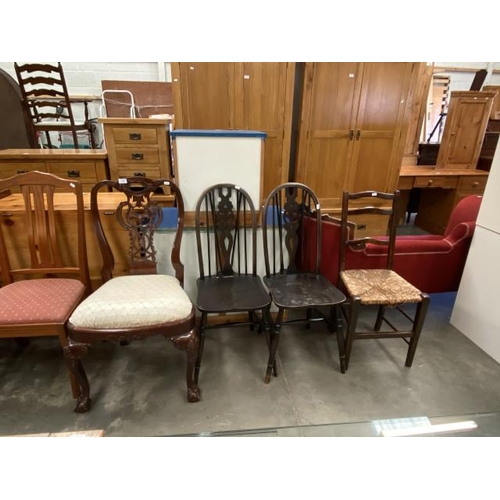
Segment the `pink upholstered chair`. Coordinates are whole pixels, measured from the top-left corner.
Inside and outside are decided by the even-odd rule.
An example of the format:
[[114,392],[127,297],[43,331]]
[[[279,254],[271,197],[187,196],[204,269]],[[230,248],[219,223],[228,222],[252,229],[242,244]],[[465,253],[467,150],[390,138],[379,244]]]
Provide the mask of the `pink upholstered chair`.
[[[0,338],[14,338],[18,340],[28,337],[57,336],[63,348],[68,344],[66,325],[68,318],[90,289],[90,283],[86,252],[83,197],[81,184],[59,178],[51,174],[33,171],[0,180],[0,193],[12,191],[13,205],[23,207],[24,211],[3,215],[0,226],[0,267],[1,273],[0,302]],[[67,234],[58,227],[54,198],[56,190],[67,192],[74,199],[75,211],[68,211],[67,220],[74,214],[75,240],[70,241]],[[78,262],[67,262],[67,245],[76,245],[78,250]],[[73,396],[78,399],[79,393],[75,378],[70,374]],[[61,349],[61,363],[63,358]]]
[[[444,235],[418,235],[396,236],[393,270],[421,291],[427,293],[440,293],[457,291],[465,264],[482,198],[481,196],[472,195],[463,199],[457,204],[452,213]],[[323,233],[321,271],[334,284],[338,283],[338,268],[340,229],[339,220],[324,214],[322,225]],[[357,250],[349,249],[346,255],[346,269],[371,269],[379,267],[385,256],[385,247],[369,244],[364,248]]]

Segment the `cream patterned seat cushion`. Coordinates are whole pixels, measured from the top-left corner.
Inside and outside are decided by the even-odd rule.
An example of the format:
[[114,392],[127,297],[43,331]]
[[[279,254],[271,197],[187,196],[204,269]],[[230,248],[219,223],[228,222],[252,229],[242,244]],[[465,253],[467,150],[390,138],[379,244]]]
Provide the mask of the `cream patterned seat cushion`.
[[393,305],[420,302],[422,299],[420,291],[395,272],[391,270],[381,269],[369,269],[367,270],[349,270],[341,272],[341,277],[350,295],[360,297],[362,304],[370,304]]
[[75,327],[97,329],[118,329],[158,325],[187,318],[192,310],[192,303],[176,278],[172,276],[157,274],[159,275],[136,275],[117,277],[110,280],[101,286],[79,305],[68,321]]

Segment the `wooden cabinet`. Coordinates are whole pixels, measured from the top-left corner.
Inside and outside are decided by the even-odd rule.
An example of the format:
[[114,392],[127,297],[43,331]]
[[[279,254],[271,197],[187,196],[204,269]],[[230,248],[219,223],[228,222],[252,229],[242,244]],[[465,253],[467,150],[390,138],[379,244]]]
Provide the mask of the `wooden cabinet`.
[[452,91],[446,122],[435,168],[468,169],[476,169],[486,129],[492,106],[496,92],[472,91]]
[[109,178],[109,174],[107,162],[107,154],[105,150],[65,149],[6,149],[0,151],[0,177],[6,178],[24,172],[36,170],[53,174],[66,179],[76,180],[82,183],[84,191],[89,192],[96,182]]
[[171,63],[175,103],[175,129],[230,129],[253,130],[265,132],[267,136],[264,143],[263,186],[264,197],[277,185],[288,180],[291,142],[291,122],[292,118],[295,63],[277,62],[229,62],[219,63],[184,62]]
[[[393,191],[396,187],[404,149],[406,132],[410,113],[408,101],[413,72],[417,71],[419,63],[339,63],[306,63],[296,177],[297,181],[307,184],[316,192],[325,211],[335,212],[340,209],[342,190],[357,191],[368,190]],[[362,224],[367,233],[379,229]]]
[[106,147],[108,154],[109,167],[111,179],[115,180],[120,177],[141,176],[153,178],[171,178],[170,169],[171,165],[168,144],[168,128],[169,120],[165,119],[117,118],[100,118],[99,120],[103,125],[103,129]]

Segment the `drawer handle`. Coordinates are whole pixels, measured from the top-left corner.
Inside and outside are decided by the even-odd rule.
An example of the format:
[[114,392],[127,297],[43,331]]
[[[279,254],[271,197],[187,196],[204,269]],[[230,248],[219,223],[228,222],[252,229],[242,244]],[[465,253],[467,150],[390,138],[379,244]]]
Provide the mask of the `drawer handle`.
[[137,177],[146,177],[146,174],[143,172],[134,172],[134,176]]
[[427,183],[429,187],[430,186],[434,183],[434,180],[431,179],[430,181],[429,179]]
[[138,153],[136,152],[131,154],[131,158],[134,160],[143,160],[144,156],[143,153]]
[[28,170],[17,170],[16,174],[17,172],[17,174],[21,174],[29,172]]
[[78,170],[68,170],[67,173],[67,177],[70,178],[79,178],[80,176],[80,171]]
[[132,140],[137,141],[142,139],[142,137],[141,133],[130,133],[129,135],[129,139]]
[[477,182],[473,182],[472,186],[475,187],[477,187],[479,184],[479,182],[475,181]]

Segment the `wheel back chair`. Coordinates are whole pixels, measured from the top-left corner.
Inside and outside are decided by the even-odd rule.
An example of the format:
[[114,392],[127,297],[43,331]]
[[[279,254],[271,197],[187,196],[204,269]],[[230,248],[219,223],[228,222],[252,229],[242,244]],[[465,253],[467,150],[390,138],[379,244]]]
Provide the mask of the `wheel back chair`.
[[[265,261],[265,274],[264,281],[278,310],[274,328],[271,332],[270,354],[265,379],[268,384],[272,373],[277,376],[276,358],[281,328],[283,324],[306,323],[308,328],[313,321],[326,321],[330,331],[337,332],[337,338],[341,371],[344,372],[344,340],[339,306],[345,299],[344,294],[340,291],[320,273],[321,257],[321,224],[316,222],[321,220],[321,211],[319,202],[314,192],[303,184],[291,182],[278,186],[268,195],[262,213],[263,240]],[[296,317],[284,320],[284,312],[305,310],[306,317]],[[299,265],[306,261],[309,265]]]
[[[344,288],[348,296],[347,328],[346,339],[346,370],[348,367],[354,339],[401,338],[409,344],[405,365],[411,367],[429,304],[429,296],[412,285],[393,270],[394,252],[397,225],[396,214],[397,202],[399,198],[399,190],[392,193],[385,193],[373,191],[350,193],[344,190],[342,200],[341,228],[339,259],[339,287]],[[382,269],[346,269],[346,253],[348,248],[359,250],[370,244],[379,245],[388,248]],[[388,222],[388,233],[382,237],[358,236],[355,231],[355,225],[349,222],[349,216],[385,217]],[[379,306],[373,330],[357,330],[360,306]],[[411,328],[401,328],[387,314],[387,309],[396,309],[411,323]],[[410,315],[402,306],[407,304],[415,304],[415,316]],[[391,330],[381,331],[382,323],[387,324]]]
[[[69,343],[64,349],[69,365],[77,380],[80,388],[80,396],[74,411],[81,413],[89,410],[91,405],[89,383],[81,362],[82,357],[87,353],[90,346],[104,340],[126,342],[133,340],[141,340],[154,335],[162,335],[187,354],[187,398],[190,403],[200,400],[200,391],[194,380],[194,368],[198,350],[198,331],[195,321],[195,308],[183,288],[184,267],[180,260],[180,248],[184,222],[184,206],[181,192],[173,182],[165,179],[152,180],[144,177],[132,177],[115,181],[107,180],[96,183],[91,192],[91,215],[103,261],[102,276],[103,284],[75,309],[68,322]],[[127,250],[128,275],[113,277],[116,255],[122,249],[106,235],[99,204],[109,189],[119,194],[119,202],[114,213],[118,223],[129,235],[129,246]],[[164,211],[177,210],[176,226],[170,258],[176,276],[157,273],[156,251],[153,242],[155,231],[163,221]],[[162,189],[169,190],[174,199],[174,207],[162,208],[162,196],[153,196]]]
[[[0,338],[14,338],[23,346],[27,337],[57,336],[63,349],[68,343],[66,325],[68,319],[77,305],[90,290],[90,282],[86,251],[84,215],[84,204],[81,184],[56,177],[52,174],[33,171],[0,180],[0,194],[10,191],[17,213],[3,212],[0,227],[0,263],[1,277],[0,298]],[[62,191],[76,209],[66,212],[67,230],[60,230],[55,198],[56,191]],[[70,374],[73,397],[79,397],[79,387],[74,376]],[[77,261],[72,263],[68,249],[77,244]]]
[[[212,185],[203,192],[197,202],[195,216],[196,235],[199,269],[196,304],[201,313],[199,354],[196,365],[196,380],[198,380],[206,330],[225,326],[250,325],[252,330],[257,326],[259,333],[273,327],[270,311],[271,298],[257,273],[257,218],[253,202],[245,190],[233,184]],[[229,322],[209,324],[207,320],[210,313],[248,313],[248,321],[240,318],[229,317]]]
[[[75,149],[79,149],[77,131],[84,131],[88,133],[89,143],[92,149],[96,147],[92,130],[92,125],[88,113],[88,104],[86,100],[79,101],[70,99],[61,62],[56,65],[38,63],[21,65],[14,63],[16,73],[22,96],[22,102],[26,119],[30,125],[36,143],[36,138],[40,132],[44,132],[48,148],[53,148],[50,136],[50,131],[71,133]],[[84,106],[84,120],[75,120],[72,105],[81,102]]]

